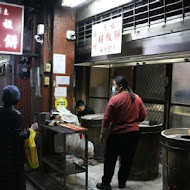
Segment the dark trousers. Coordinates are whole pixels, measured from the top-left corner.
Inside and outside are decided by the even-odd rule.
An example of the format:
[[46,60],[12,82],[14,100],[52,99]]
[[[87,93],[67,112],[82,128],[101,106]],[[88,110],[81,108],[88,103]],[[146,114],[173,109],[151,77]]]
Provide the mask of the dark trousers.
[[116,162],[119,155],[120,157],[120,166],[118,174],[118,178],[119,184],[125,184],[130,173],[132,163],[136,149],[139,135],[139,131],[133,131],[135,132],[131,132],[123,134],[115,134],[109,135],[107,142],[104,159],[104,174],[102,178],[102,183],[105,184],[110,184],[111,181],[114,173]]

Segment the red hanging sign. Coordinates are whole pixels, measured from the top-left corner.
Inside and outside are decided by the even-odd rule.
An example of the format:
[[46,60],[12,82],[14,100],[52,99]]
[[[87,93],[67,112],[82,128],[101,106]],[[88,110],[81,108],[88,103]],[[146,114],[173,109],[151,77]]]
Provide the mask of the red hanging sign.
[[24,19],[24,7],[22,6],[11,4],[5,3],[1,3],[0,1],[0,53],[3,54],[22,54],[23,50],[23,37]]

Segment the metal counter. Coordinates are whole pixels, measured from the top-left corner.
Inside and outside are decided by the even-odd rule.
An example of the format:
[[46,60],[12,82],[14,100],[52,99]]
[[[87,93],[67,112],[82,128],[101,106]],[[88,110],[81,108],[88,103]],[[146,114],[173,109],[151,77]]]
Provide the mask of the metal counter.
[[[88,131],[74,130],[58,126],[51,127],[51,126],[41,124],[39,127],[40,131],[47,130],[57,133],[63,134],[63,153],[62,151],[63,159],[63,167],[58,167],[56,164],[56,156],[47,156],[43,155],[43,135],[40,135],[40,148],[39,152],[40,168],[40,169],[42,176],[44,172],[43,170],[44,166],[42,165],[46,164],[52,168],[54,170],[59,173],[63,176],[63,188],[67,187],[66,186],[66,176],[72,174],[81,173],[79,172],[84,172],[86,173],[85,180],[85,190],[89,189],[88,188]],[[69,134],[73,134],[75,133],[79,133],[84,135],[85,139],[85,151],[84,162],[84,166],[80,166],[75,163],[76,167],[75,171],[73,172],[67,172],[66,169],[66,135]]]

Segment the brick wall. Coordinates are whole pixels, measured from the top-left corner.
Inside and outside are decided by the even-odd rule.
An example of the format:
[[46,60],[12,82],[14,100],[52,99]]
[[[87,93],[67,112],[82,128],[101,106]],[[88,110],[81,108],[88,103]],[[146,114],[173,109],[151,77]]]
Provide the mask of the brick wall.
[[[51,95],[51,86],[44,86],[44,78],[45,76],[49,76],[51,79],[51,73],[43,73],[42,76],[41,81],[42,79],[42,100],[41,105],[42,103],[42,110],[40,111],[46,112],[50,111],[52,109],[50,104],[51,100],[50,101]],[[44,64],[48,62],[51,63],[52,63],[51,58],[49,54],[49,51],[51,51],[49,46],[48,31],[47,26],[46,29],[44,37],[44,43],[40,53],[41,57],[41,61],[40,62],[43,68],[44,66]]]
[[18,61],[19,63],[18,56],[15,63],[15,80],[14,84],[20,89],[21,97],[20,101],[19,102],[16,107],[22,114],[23,116],[23,124],[25,128],[29,127],[31,123],[31,91],[30,82],[30,78],[19,78],[18,75]]
[[[61,7],[60,3],[55,7],[54,14],[54,20],[53,41],[53,54],[65,54],[66,56],[66,73],[64,74],[53,74],[53,80],[55,80],[55,76],[59,75],[60,76],[70,76],[70,85],[64,86],[67,87],[67,96],[66,98],[68,102],[68,107],[66,108],[73,112],[73,99],[74,89],[73,85],[74,73],[74,66],[75,46],[75,41],[68,41],[66,38],[66,31],[69,30],[75,31],[75,13],[72,9],[66,8]],[[54,88],[53,86],[52,95],[52,107],[54,108],[55,101],[54,92]]]
[[[73,112],[73,99],[74,89],[73,85],[74,73],[74,67],[75,45],[75,41],[68,41],[66,38],[66,30],[75,30],[75,12],[71,9],[66,9],[62,7],[60,2],[57,1],[57,4],[52,2],[53,6],[49,4],[43,6],[43,10],[38,13],[37,18],[32,18],[37,20],[37,23],[34,19],[33,26],[33,35],[36,31],[36,27],[38,23],[45,23],[44,45],[41,45],[33,41],[32,53],[41,55],[39,59],[32,58],[32,62],[30,66],[33,68],[38,66],[37,63],[39,62],[43,68],[45,63],[49,62],[53,64],[53,54],[62,54],[66,55],[66,73],[62,74],[42,73],[42,87],[41,91],[42,97],[35,97],[35,90],[31,89],[30,82],[30,78],[24,79],[18,77],[17,67],[19,62],[18,55],[15,64],[15,83],[19,88],[21,92],[21,99],[16,108],[20,110],[24,117],[24,127],[29,127],[32,121],[33,123],[34,112],[40,112],[48,111],[55,108],[54,85],[55,76],[70,76],[70,85],[66,86],[67,88],[67,93],[68,109]],[[49,76],[51,80],[52,85],[48,86],[44,86],[44,76]],[[53,65],[52,69],[53,71]]]
[[[67,88],[67,93],[68,109],[73,112],[73,98],[74,90],[73,86],[74,72],[74,67],[75,45],[75,41],[70,41],[66,40],[66,30],[75,30],[75,11],[71,9],[67,8],[67,9],[63,8],[60,1],[56,1],[54,2],[48,1],[41,7],[43,8],[38,16],[38,23],[41,23],[45,24],[45,28],[44,41],[43,45],[36,44],[36,53],[40,53],[40,63],[44,68],[44,64],[48,62],[52,65],[52,72],[53,70],[53,54],[62,54],[66,55],[66,73],[64,74],[43,73],[42,74],[42,86],[41,111],[43,112],[47,112],[52,109],[55,109],[55,103],[54,90],[55,78],[58,74],[58,76],[70,76],[70,85],[66,86]],[[44,86],[44,76],[49,76],[51,81],[51,86]]]

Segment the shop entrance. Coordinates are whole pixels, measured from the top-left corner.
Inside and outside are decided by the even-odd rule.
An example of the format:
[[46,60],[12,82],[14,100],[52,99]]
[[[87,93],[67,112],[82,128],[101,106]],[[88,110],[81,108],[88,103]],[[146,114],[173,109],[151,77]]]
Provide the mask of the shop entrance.
[[[82,87],[76,91],[76,98],[78,99],[82,98],[88,105],[94,109],[96,113],[103,113],[109,100],[112,95],[111,88],[112,83],[112,79],[116,76],[120,75],[124,75],[127,79],[131,88],[136,93],[141,97],[145,105],[147,112],[147,116],[146,120],[167,124],[167,115],[169,107],[167,105],[170,100],[170,88],[171,74],[172,64],[154,64],[150,65],[146,65],[129,66],[121,67],[103,67],[105,68],[94,66],[96,67],[84,67],[84,72],[86,79],[86,84],[85,92],[81,92],[83,88]],[[77,77],[75,81],[78,81]],[[80,96],[81,93],[84,96]]]

